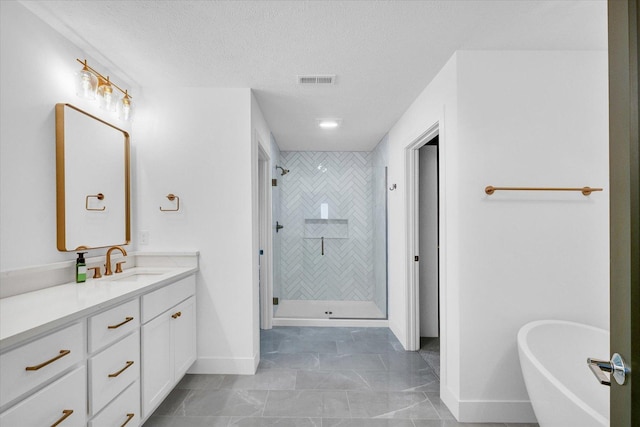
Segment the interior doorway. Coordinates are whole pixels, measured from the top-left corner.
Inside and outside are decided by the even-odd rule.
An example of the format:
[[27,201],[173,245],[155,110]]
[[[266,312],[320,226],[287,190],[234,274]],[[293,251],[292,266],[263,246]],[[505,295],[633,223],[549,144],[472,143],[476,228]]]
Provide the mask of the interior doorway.
[[439,339],[439,234],[438,230],[439,216],[438,158],[439,136],[437,135],[418,150],[419,154],[419,187],[418,191],[419,197],[418,205],[419,215],[418,222],[419,244],[419,291],[420,307],[419,311],[420,327],[420,335],[423,347],[425,338]]

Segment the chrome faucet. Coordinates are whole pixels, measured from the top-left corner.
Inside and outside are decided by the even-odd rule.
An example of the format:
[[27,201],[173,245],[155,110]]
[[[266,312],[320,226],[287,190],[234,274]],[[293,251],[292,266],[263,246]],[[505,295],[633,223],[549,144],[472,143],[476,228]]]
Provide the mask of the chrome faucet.
[[[113,273],[111,267],[111,254],[114,250],[118,250],[124,255],[122,256],[127,256],[127,253],[125,249],[119,246],[114,246],[110,248],[109,248],[106,254],[105,275],[106,276],[112,275]],[[121,273],[121,263],[123,262],[121,262],[117,264],[116,273]]]

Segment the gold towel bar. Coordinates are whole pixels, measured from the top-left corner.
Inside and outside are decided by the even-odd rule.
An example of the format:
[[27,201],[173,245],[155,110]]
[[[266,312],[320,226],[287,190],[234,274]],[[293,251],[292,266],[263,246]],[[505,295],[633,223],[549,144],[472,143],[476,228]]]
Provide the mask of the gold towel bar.
[[585,196],[589,196],[592,192],[597,191],[603,191],[603,188],[590,188],[592,187],[574,188],[563,187],[555,188],[533,187],[500,187],[488,186],[484,189],[486,194],[491,195],[496,191],[500,190],[513,191],[580,191]]

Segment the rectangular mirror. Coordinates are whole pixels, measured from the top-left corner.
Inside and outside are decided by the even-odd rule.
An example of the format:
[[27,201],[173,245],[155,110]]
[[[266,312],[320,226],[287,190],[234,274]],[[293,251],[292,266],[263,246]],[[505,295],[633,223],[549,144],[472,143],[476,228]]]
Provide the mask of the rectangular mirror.
[[56,140],[57,246],[59,251],[72,251],[128,244],[130,240],[130,157],[129,134],[125,131],[69,104],[56,104]]

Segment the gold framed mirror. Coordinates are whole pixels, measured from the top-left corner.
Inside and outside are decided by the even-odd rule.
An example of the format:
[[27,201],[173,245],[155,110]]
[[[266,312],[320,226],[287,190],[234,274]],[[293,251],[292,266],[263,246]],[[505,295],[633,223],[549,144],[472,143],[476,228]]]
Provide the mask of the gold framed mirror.
[[57,247],[59,251],[74,251],[82,249],[90,249],[129,244],[131,239],[130,212],[130,138],[127,132],[70,104],[60,103],[55,106],[56,122],[56,189],[57,211]]

